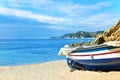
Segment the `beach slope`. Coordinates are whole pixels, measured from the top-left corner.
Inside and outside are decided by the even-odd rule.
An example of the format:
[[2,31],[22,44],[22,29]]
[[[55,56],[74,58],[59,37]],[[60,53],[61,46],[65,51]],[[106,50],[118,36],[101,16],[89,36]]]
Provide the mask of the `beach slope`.
[[27,65],[19,66],[14,66],[4,67],[0,67],[0,80],[120,80],[120,72],[115,71],[107,72],[101,72],[85,71],[78,71],[70,72],[68,67],[67,66],[65,61],[52,61],[54,62],[50,62],[38,64]]

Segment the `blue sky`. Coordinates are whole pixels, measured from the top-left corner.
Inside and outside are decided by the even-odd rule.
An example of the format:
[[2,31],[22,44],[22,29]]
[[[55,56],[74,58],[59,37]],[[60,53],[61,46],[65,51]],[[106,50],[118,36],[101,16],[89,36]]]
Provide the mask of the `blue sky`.
[[48,38],[54,36],[58,36],[62,35],[66,33],[70,33],[78,31],[87,31],[91,32],[101,30],[105,30],[112,26],[116,21],[120,19],[120,1],[118,0],[0,0],[0,39],[35,39]]

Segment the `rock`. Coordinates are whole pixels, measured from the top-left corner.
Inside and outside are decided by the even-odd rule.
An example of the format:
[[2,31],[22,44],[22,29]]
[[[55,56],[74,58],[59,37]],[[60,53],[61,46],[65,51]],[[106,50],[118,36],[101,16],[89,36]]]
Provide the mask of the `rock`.
[[94,40],[94,44],[101,44],[105,42],[104,39],[103,35],[101,34],[97,35],[97,36]]
[[96,44],[101,44],[105,42],[112,41],[120,41],[120,20],[118,20],[118,22],[113,26],[109,29],[105,31],[104,32],[104,33],[99,35],[94,39],[93,43]]

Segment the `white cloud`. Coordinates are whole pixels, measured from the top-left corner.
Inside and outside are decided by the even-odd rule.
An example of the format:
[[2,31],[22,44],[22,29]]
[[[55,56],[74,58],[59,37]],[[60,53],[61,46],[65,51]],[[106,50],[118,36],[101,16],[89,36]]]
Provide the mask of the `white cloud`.
[[91,5],[85,5],[77,4],[73,4],[67,3],[67,5],[65,4],[58,8],[61,10],[61,11],[67,14],[69,15],[67,16],[81,16],[87,13],[89,14],[90,12],[97,11],[103,8],[110,6],[110,3],[108,2],[101,2]]
[[25,18],[36,20],[36,21],[40,22],[53,23],[54,24],[59,22],[63,22],[65,20],[62,18],[57,18],[43,15],[39,14],[36,14],[32,12],[23,10],[15,9],[10,8],[0,7],[0,14],[8,16],[15,16]]
[[[31,19],[42,22],[46,22],[56,24],[54,23],[58,24],[58,26],[48,26],[48,28],[64,30],[71,30],[76,29],[76,30],[81,28],[80,26],[86,27],[87,26],[92,27],[90,28],[101,27],[108,27],[112,25],[120,16],[118,13],[111,13],[111,11],[104,11],[104,8],[108,8],[113,4],[110,2],[101,2],[101,1],[95,4],[88,5],[84,5],[79,3],[72,3],[68,1],[63,1],[59,2],[56,0],[24,0],[9,0],[9,3],[10,7],[17,8],[26,8],[30,7],[30,8],[28,9],[32,11],[28,11],[22,10],[14,9],[2,7],[0,7],[0,14],[12,16],[17,16],[19,17]],[[51,13],[54,17],[47,16],[43,15],[41,15],[42,12],[47,15],[51,15]],[[35,14],[32,10],[33,9],[37,10],[39,14]],[[60,16],[65,17],[63,18],[57,18],[55,17]],[[60,24],[61,24],[63,25],[60,26]]]
[[120,17],[120,14],[114,13],[99,13],[97,14],[96,14],[89,16],[81,18],[76,18],[68,19],[67,22],[65,22],[67,26],[61,26],[62,29],[67,30],[73,30],[71,31],[75,30],[76,31],[83,30],[87,31],[87,30],[91,31],[102,30],[108,29],[109,27],[113,26]]
[[93,15],[84,19],[80,22],[78,23],[81,25],[86,26],[99,27],[107,27],[113,25],[120,17],[120,15],[115,13],[98,13],[100,14]]
[[68,30],[69,28],[64,27],[60,27],[56,25],[57,26],[48,26],[48,28],[59,30]]
[[9,2],[9,6],[10,4],[12,8],[12,6],[15,7],[26,7],[24,8],[30,7],[31,9],[31,7],[38,10],[42,10],[50,12],[53,12],[53,14],[56,13],[61,15],[65,14],[65,16],[75,16],[82,15],[87,12],[91,12],[97,10],[99,10],[106,7],[108,7],[112,4],[109,2],[99,2],[95,4],[88,5],[84,5],[79,3],[75,3],[77,4],[69,2],[69,0],[67,1],[63,1],[59,2],[54,0],[31,0],[33,1],[27,0],[22,1],[24,0],[10,0]]
[[43,8],[44,5],[44,7],[47,6],[48,7],[49,6],[50,8],[50,5],[55,5],[54,1],[50,0],[23,0],[25,1],[21,0],[8,0],[8,6],[13,7],[30,7],[40,9],[38,8]]

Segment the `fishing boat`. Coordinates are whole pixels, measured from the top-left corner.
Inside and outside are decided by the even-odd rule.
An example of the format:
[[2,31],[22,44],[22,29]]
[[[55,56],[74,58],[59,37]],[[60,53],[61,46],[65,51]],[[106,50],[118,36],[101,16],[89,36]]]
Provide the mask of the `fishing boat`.
[[110,71],[119,71],[120,69],[120,42],[113,41],[115,42],[108,42],[100,45],[90,46],[86,46],[74,47],[67,45],[66,45],[62,48],[60,50],[58,54],[59,55],[63,56],[63,54],[66,58],[67,63],[70,68],[74,70],[78,69],[77,70],[83,69],[86,70],[95,70]]

